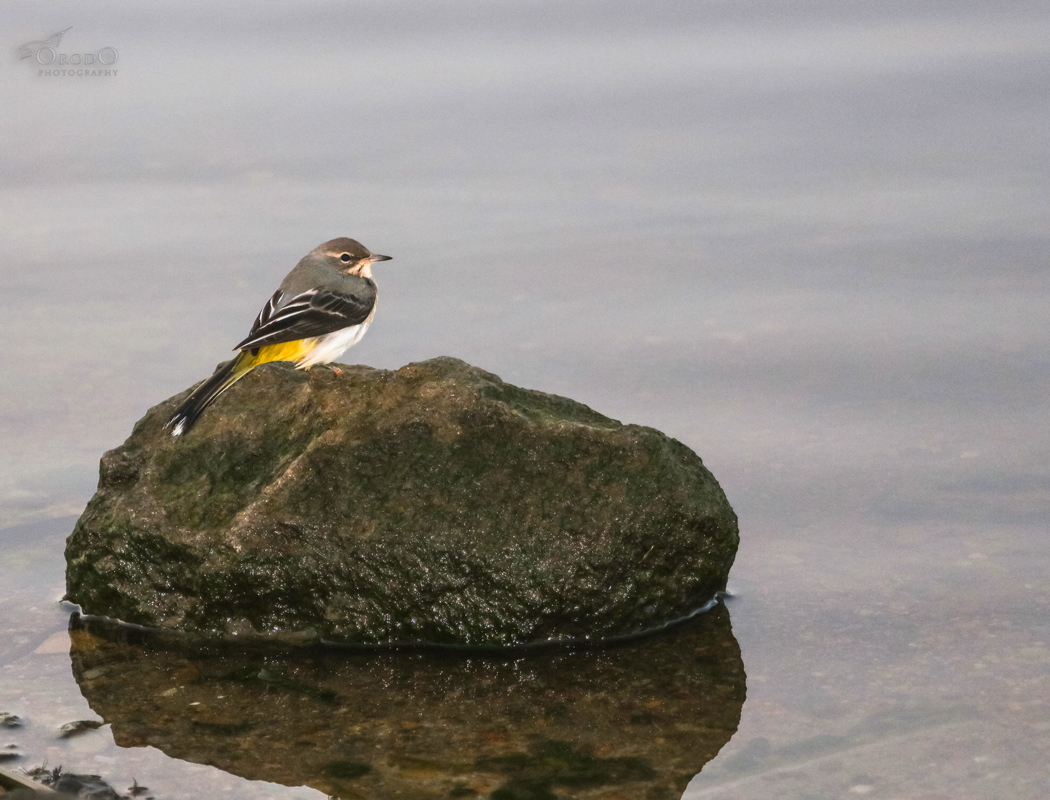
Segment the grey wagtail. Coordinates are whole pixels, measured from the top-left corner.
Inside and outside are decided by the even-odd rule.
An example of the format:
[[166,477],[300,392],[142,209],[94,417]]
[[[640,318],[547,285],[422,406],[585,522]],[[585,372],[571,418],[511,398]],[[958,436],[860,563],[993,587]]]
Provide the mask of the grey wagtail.
[[258,365],[275,361],[291,361],[299,369],[308,369],[314,365],[331,363],[362,338],[373,320],[377,303],[377,289],[370,267],[374,262],[390,260],[389,256],[374,254],[357,241],[349,238],[337,238],[321,244],[299,261],[259,313],[247,337],[234,348],[239,354],[195,389],[179,407],[167,424],[175,437],[188,432],[203,411],[224,391]]

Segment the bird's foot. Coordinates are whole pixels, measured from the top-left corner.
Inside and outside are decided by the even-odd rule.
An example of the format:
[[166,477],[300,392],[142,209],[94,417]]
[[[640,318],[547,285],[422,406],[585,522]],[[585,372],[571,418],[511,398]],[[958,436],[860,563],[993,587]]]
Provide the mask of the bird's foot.
[[[334,364],[330,363],[324,364],[315,364],[305,368],[308,371],[316,367],[323,367],[329,370],[337,377],[341,377],[343,374],[343,370]],[[320,371],[316,374],[322,374]]]

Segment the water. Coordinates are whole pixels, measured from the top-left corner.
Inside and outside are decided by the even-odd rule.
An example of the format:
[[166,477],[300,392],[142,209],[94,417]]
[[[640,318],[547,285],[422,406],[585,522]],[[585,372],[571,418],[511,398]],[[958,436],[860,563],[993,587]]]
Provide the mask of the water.
[[[27,721],[9,732],[22,757],[0,766],[50,764],[99,773],[123,791],[135,776],[160,796],[320,797],[316,790],[263,785],[154,747],[117,746],[118,722],[64,741],[54,738],[60,724],[94,715],[72,673],[61,597],[61,540],[93,490],[99,454],[122,441],[145,409],[204,377],[240,338],[282,274],[310,247],[347,234],[396,259],[377,268],[381,306],[367,338],[344,358],[386,368],[442,354],[458,356],[517,384],[571,396],[615,418],[654,426],[694,447],[719,479],[742,522],[729,610],[748,680],[738,731],[684,791],[692,797],[1044,797],[1050,788],[1050,544],[1050,435],[1045,420],[1050,373],[1048,40],[1046,5],[801,3],[607,4],[367,4],[170,11],[131,4],[59,2],[7,11],[8,62],[0,71],[0,252],[2,256],[0,404],[0,708]],[[59,49],[78,54],[111,45],[121,53],[116,77],[42,77],[15,49],[72,25]]]

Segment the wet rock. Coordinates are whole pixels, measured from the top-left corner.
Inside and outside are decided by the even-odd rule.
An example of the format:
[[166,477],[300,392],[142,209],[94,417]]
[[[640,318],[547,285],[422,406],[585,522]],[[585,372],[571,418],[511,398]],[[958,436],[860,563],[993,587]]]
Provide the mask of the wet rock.
[[19,716],[6,712],[0,712],[0,728],[16,728],[21,726],[21,720]]
[[654,429],[619,423],[569,399],[522,389],[456,359],[440,358],[389,371],[347,366],[340,378],[324,368],[302,373],[282,363],[261,366],[220,398],[188,435],[174,439],[163,426],[184,393],[151,409],[122,446],[102,457],[98,490],[68,540],[67,596],[90,614],[215,636],[326,639],[357,643],[420,642],[502,645],[627,634],[688,614],[724,588],[738,541],[736,517],[713,476],[690,449]]
[[[78,774],[65,771],[60,767],[50,769],[45,765],[28,771],[26,775],[45,787],[50,787],[54,792],[47,792],[45,796],[79,800],[130,800],[130,795],[120,795],[97,774]],[[41,792],[32,796],[37,797],[44,796]]]
[[60,738],[71,738],[101,727],[104,723],[97,720],[77,720],[63,724],[59,729],[59,734]]
[[58,792],[82,800],[125,800],[98,775],[90,775],[70,774],[63,773],[52,786]]

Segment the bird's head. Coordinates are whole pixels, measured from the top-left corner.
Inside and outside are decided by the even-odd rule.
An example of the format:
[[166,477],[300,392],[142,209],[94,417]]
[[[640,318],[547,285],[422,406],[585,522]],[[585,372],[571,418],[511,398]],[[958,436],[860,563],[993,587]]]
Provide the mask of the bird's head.
[[389,256],[374,254],[356,240],[344,237],[331,240],[315,248],[312,254],[324,259],[334,268],[347,274],[358,275],[367,278],[371,278],[371,264],[380,261],[392,260]]

